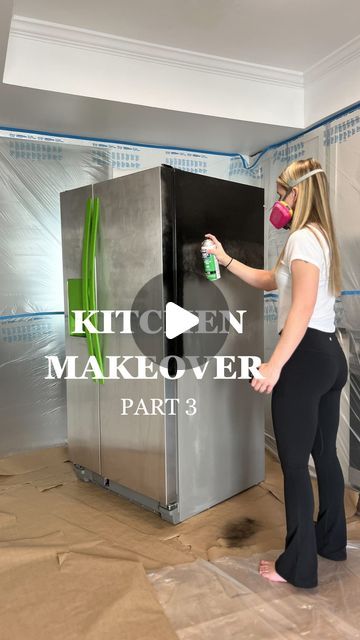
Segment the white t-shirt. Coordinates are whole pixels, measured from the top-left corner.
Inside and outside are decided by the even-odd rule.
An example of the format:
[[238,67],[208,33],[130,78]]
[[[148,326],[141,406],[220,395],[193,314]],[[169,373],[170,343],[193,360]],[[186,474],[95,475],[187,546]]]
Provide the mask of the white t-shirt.
[[323,247],[324,251],[310,229],[306,227],[297,230],[289,236],[283,258],[275,274],[278,290],[278,333],[282,330],[291,306],[292,292],[291,261],[295,259],[302,259],[318,266],[320,270],[319,283],[316,303],[311,317],[308,326],[327,332],[335,332],[335,296],[328,293],[330,254],[329,246],[322,232],[311,224]]

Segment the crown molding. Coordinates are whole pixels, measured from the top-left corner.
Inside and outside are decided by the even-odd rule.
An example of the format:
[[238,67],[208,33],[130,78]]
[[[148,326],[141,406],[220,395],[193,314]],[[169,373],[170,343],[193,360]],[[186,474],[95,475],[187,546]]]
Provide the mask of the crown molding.
[[69,47],[115,56],[131,60],[145,61],[160,65],[165,65],[204,73],[230,77],[273,85],[278,85],[289,88],[303,88],[304,84],[303,73],[276,67],[262,65],[180,49],[122,37],[100,32],[14,15],[12,20],[10,36],[13,38],[28,39],[44,43]]
[[349,64],[360,59],[360,36],[356,36],[356,37],[307,69],[304,73],[304,84],[307,85],[316,81],[321,78],[344,68]]

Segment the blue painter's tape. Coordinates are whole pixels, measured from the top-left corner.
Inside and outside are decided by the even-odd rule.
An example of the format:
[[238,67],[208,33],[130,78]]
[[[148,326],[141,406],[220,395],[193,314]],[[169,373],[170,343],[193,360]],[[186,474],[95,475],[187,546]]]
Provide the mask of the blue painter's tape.
[[51,312],[44,312],[24,313],[0,316],[0,320],[4,321],[7,320],[12,320],[20,318],[32,317],[43,316],[60,315],[64,315],[64,311],[55,311]]
[[[341,296],[354,295],[360,295],[360,290],[345,290],[341,291]],[[278,294],[274,293],[268,293],[263,295],[266,298],[278,298]]]
[[[360,102],[357,102],[356,104],[326,118],[314,125],[289,138],[277,143],[270,145],[259,152],[259,155],[255,162],[251,165],[248,164],[246,158],[241,154],[236,153],[216,152],[207,150],[203,150],[170,146],[144,144],[135,142],[109,139],[96,138],[66,134],[55,133],[33,130],[22,129],[3,126],[0,125],[0,129],[4,131],[21,132],[38,135],[47,135],[53,137],[66,138],[76,140],[86,140],[94,142],[99,142],[117,144],[121,144],[146,148],[165,149],[180,150],[195,153],[204,153],[211,155],[225,156],[231,158],[239,158],[242,162],[244,169],[253,169],[262,157],[268,150],[277,148],[299,138],[312,131],[356,110],[360,108]],[[256,152],[253,156],[257,155]]]
[[[357,102],[356,104],[326,118],[314,125],[289,138],[284,140],[281,142],[270,145],[259,152],[258,151],[259,155],[255,162],[251,165],[246,165],[246,161],[244,157],[240,154],[236,156],[242,159],[244,168],[249,169],[253,169],[259,161],[264,154],[268,151],[279,147],[295,140],[318,128],[319,128],[338,119],[359,109],[360,107],[360,102]],[[252,155],[257,155],[256,153]]]
[[230,153],[206,150],[202,150],[191,148],[187,148],[171,146],[147,144],[115,139],[110,139],[96,138],[84,136],[68,134],[63,134],[55,132],[54,133],[43,131],[14,128],[0,125],[0,129],[4,131],[33,134],[37,135],[71,139],[72,140],[83,140],[91,142],[101,142],[110,144],[127,145],[136,147],[160,149],[160,150],[165,149],[180,151],[178,150],[194,153],[204,153],[210,155],[217,155],[229,157],[238,157],[239,154],[235,153]]

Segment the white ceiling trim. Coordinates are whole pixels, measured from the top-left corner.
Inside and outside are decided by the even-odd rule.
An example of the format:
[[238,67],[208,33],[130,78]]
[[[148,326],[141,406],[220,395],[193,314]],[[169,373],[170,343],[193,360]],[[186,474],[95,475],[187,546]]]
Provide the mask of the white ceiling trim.
[[[13,85],[154,108],[266,125],[301,128],[307,127],[360,101],[360,36],[353,39],[303,72],[246,62],[130,39],[90,30],[15,15],[12,20],[4,82]],[[121,78],[121,83],[114,83],[112,78]]]
[[121,37],[95,31],[14,15],[11,27],[11,37],[34,40],[45,43],[57,44],[111,55],[134,60],[143,61],[213,74],[275,85],[292,88],[303,88],[304,79],[302,72],[230,59],[131,39]]
[[0,27],[0,81],[2,80],[5,66],[6,58],[7,46],[11,25],[13,4],[12,0],[1,0]]
[[348,65],[355,61],[360,61],[360,36],[358,36],[319,61],[304,72],[304,79],[305,85],[315,82],[320,78],[345,68]]

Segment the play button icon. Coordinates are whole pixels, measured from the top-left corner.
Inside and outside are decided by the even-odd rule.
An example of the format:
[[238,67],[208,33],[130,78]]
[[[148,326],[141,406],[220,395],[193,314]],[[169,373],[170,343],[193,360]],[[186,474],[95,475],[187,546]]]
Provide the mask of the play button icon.
[[185,332],[195,326],[199,324],[199,318],[194,314],[184,309],[178,305],[172,302],[166,303],[166,313],[165,334],[168,339],[172,339]]
[[[134,341],[139,352],[159,366],[166,357],[175,356],[183,361],[185,368],[192,368],[194,363],[190,356],[196,358],[199,365],[218,353],[222,348],[231,329],[228,320],[222,316],[229,311],[226,299],[217,282],[208,281],[203,272],[192,271],[188,277],[178,275],[175,287],[170,287],[162,273],[150,279],[139,288],[131,305],[131,334],[121,333],[121,353],[130,354],[134,351]],[[186,258],[183,263],[187,264]]]

